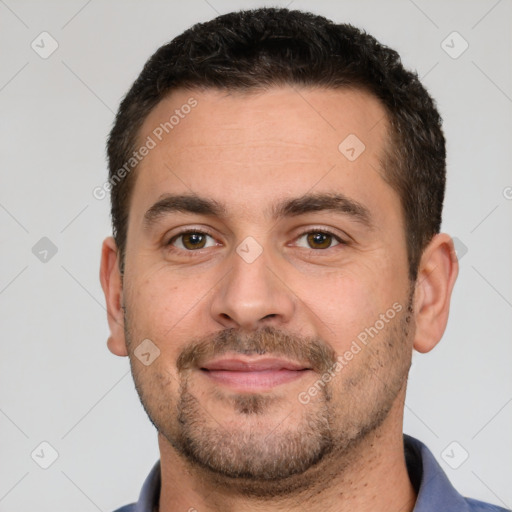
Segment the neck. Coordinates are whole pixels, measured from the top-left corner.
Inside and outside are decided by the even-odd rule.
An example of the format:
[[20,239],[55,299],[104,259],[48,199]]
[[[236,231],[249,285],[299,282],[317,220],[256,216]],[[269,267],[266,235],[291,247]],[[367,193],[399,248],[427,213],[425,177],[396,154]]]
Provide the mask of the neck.
[[334,453],[303,474],[296,478],[301,481],[290,482],[292,491],[274,498],[249,496],[242,491],[243,483],[238,489],[233,485],[225,485],[214,475],[191,465],[179,455],[163,436],[159,434],[162,482],[159,512],[198,511],[204,512],[261,511],[271,512],[275,511],[348,512],[362,512],[378,510],[400,512],[412,512],[415,503],[416,494],[409,478],[405,462],[402,429],[403,404],[400,399],[381,426],[369,434],[351,449],[350,453],[338,454]]

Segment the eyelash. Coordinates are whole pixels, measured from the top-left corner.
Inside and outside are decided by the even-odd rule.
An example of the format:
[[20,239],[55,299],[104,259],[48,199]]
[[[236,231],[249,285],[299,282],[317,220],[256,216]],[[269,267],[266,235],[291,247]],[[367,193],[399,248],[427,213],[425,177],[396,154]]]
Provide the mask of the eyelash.
[[[196,252],[200,252],[202,249],[192,250],[181,249],[173,246],[172,243],[181,236],[188,234],[194,234],[194,233],[211,236],[209,237],[214,238],[214,237],[211,233],[205,230],[190,228],[176,234],[164,245],[173,251],[184,252],[191,256]],[[321,233],[332,236],[338,243],[337,245],[345,246],[349,243],[330,231],[322,228],[313,229],[309,229],[300,233],[296,236],[295,240],[301,239],[304,235]],[[314,252],[319,252],[326,251],[335,247],[335,246],[324,249],[310,249],[302,248]]]

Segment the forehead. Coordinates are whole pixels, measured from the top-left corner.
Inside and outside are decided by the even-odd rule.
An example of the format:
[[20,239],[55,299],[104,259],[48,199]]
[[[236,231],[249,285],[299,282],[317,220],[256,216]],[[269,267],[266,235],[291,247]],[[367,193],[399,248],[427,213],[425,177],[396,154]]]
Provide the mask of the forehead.
[[375,97],[361,90],[343,89],[317,89],[282,86],[263,91],[175,90],[157,105],[145,120],[139,134],[138,146],[153,146],[138,165],[136,184],[133,194],[133,206],[143,208],[166,192],[190,192],[228,202],[250,216],[251,205],[271,204],[282,195],[299,196],[309,191],[332,191],[338,189],[344,193],[355,193],[360,200],[369,200],[379,192],[375,187],[387,187],[380,174],[380,161],[387,139],[387,119],[385,109]]
[[[311,149],[322,139],[328,138],[335,142],[350,128],[370,144],[377,141],[385,130],[387,118],[385,110],[379,100],[368,92],[358,89],[343,89],[309,88],[290,86],[275,87],[265,90],[222,90],[218,89],[194,90],[177,89],[162,99],[146,118],[140,131],[139,140],[147,135],[152,135],[156,142],[174,142],[174,154],[189,150],[179,142],[186,141],[188,146],[201,146],[206,141],[221,147],[226,140],[245,142],[249,137],[263,140],[278,131],[281,140],[295,142],[309,140]],[[207,132],[196,128],[208,128]]]

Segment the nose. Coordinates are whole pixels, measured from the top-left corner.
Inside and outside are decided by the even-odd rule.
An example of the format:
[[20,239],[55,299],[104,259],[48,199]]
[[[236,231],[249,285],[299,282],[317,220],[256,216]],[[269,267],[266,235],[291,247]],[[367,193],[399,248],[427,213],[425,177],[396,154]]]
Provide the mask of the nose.
[[254,261],[247,260],[234,251],[228,263],[231,270],[227,274],[216,289],[211,305],[211,313],[215,321],[227,328],[237,328],[250,331],[259,329],[266,325],[271,325],[277,327],[288,323],[293,317],[296,304],[296,299],[292,291],[286,282],[286,278],[283,273],[279,271],[278,266],[272,263],[265,249]]

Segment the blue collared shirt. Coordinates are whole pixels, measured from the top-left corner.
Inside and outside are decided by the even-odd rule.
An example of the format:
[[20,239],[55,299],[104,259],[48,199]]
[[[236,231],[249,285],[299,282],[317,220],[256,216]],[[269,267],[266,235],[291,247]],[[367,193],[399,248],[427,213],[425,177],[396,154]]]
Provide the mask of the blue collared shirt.
[[[413,512],[511,512],[511,511],[498,506],[461,496],[450,483],[445,473],[428,448],[420,441],[404,433],[404,446],[407,469],[412,483],[417,493],[417,499]],[[120,508],[113,512],[153,512],[159,499],[161,483],[160,462],[159,460],[151,470],[143,485],[138,502]]]

